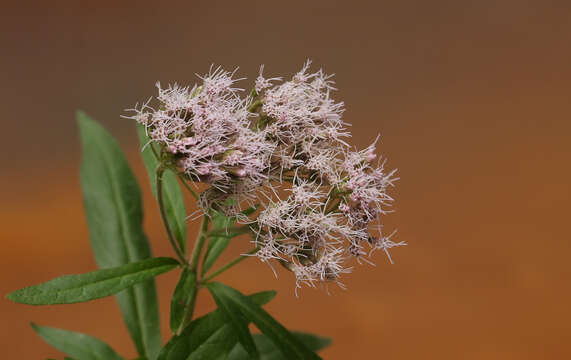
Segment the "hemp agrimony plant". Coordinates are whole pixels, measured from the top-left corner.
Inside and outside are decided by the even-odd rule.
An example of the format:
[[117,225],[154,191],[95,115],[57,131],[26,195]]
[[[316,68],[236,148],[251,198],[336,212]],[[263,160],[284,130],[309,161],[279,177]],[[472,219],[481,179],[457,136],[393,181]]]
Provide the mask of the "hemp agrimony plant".
[[[144,161],[173,257],[152,257],[149,243],[142,229],[142,205],[138,185],[117,143],[102,127],[83,113],[77,113],[82,146],[81,183],[91,245],[99,270],[84,274],[62,276],[45,283],[17,290],[6,296],[12,301],[33,305],[64,304],[88,301],[114,295],[140,360],[211,359],[319,359],[315,352],[329,344],[329,339],[305,333],[288,331],[261,307],[276,295],[271,290],[245,295],[213,278],[252,256],[271,266],[281,266],[293,273],[296,295],[303,284],[313,287],[335,283],[341,286],[340,275],[350,271],[349,260],[366,261],[373,250],[387,250],[400,245],[381,233],[380,215],[385,214],[392,201],[386,190],[394,184],[394,171],[387,172],[375,154],[375,143],[361,151],[354,150],[344,141],[350,135],[342,119],[343,103],[332,100],[333,80],[321,71],[310,73],[308,61],[289,81],[263,77],[262,68],[249,95],[243,97],[233,73],[218,68],[201,77],[202,83],[191,88],[174,85],[163,88],[158,84],[157,104],[149,100],[126,117],[136,121]],[[74,359],[124,359],[102,341],[84,334],[32,324],[33,329],[47,342]],[[169,324],[172,335],[166,344],[162,344],[159,329],[159,317],[154,277],[175,269],[181,274],[172,295]],[[238,241],[250,241],[251,250],[212,270],[217,259],[234,237]],[[201,290],[208,290],[218,309],[198,318],[193,317],[196,300]],[[186,222],[201,218],[200,230],[191,247],[187,245]],[[183,191],[195,200],[199,210],[189,216],[185,210]],[[249,323],[254,324],[260,333],[251,334]]]

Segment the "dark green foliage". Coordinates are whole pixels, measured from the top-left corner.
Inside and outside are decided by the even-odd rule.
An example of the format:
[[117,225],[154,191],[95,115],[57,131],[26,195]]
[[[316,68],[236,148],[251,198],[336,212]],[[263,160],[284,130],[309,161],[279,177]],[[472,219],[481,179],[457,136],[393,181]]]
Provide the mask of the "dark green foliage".
[[[77,115],[82,147],[82,160],[80,174],[85,211],[90,237],[90,242],[96,262],[101,268],[116,267],[121,265],[146,259],[151,257],[150,247],[142,228],[143,214],[139,187],[117,143],[106,130],[81,111]],[[157,298],[154,280],[150,280],[125,290],[116,296],[123,319],[140,356],[154,358],[160,349],[161,343]]]
[[[91,247],[100,270],[78,275],[65,275],[40,284],[17,290],[7,295],[8,299],[20,303],[36,305],[74,303],[92,300],[115,294],[125,323],[137,350],[139,360],[196,360],[200,359],[229,360],[259,359],[263,360],[320,359],[315,352],[330,344],[329,339],[305,333],[288,331],[261,307],[277,294],[272,290],[246,296],[227,285],[207,281],[240,261],[233,261],[211,273],[211,277],[204,276],[228,245],[231,238],[252,231],[246,226],[235,226],[235,221],[212,209],[212,228],[205,221],[189,265],[185,260],[186,237],[185,210],[182,194],[175,174],[168,167],[162,174],[162,214],[165,225],[172,230],[171,245],[177,253],[179,260],[165,257],[152,258],[149,243],[142,229],[143,212],[139,187],[117,143],[106,130],[82,112],[77,113],[82,147],[81,184]],[[68,355],[67,360],[123,360],[121,356],[105,343],[86,334],[32,324],[34,331],[49,344]],[[162,349],[157,299],[154,277],[179,266],[183,269],[171,299],[169,324],[173,335]],[[202,287],[207,288],[218,306],[216,310],[190,322],[195,297]],[[159,160],[148,145],[142,154],[149,177],[153,195],[158,198],[156,179]],[[208,242],[199,273],[197,267],[204,239]],[[143,127],[139,126],[138,133],[141,145],[146,145],[148,141]],[[249,328],[252,322],[262,333],[252,335]],[[257,210],[253,207],[244,211],[243,215],[251,215]]]
[[[214,298],[219,308],[232,310],[239,309],[242,315],[255,324],[260,330],[265,335],[275,344],[287,359],[319,359],[319,357],[314,353],[302,342],[297,339],[286,329],[257,304],[236,290],[220,283],[211,283],[206,285]],[[227,317],[231,316],[226,312]],[[249,354],[251,353],[246,349]]]
[[[55,348],[64,353],[77,359],[84,360],[124,360],[113,349],[103,342],[91,336],[82,333],[69,331],[55,328],[39,326],[33,323],[31,325],[34,330],[42,339]],[[65,359],[70,359],[66,357]]]
[[8,294],[7,298],[15,302],[32,305],[40,305],[63,304],[82,302],[93,300],[115,294],[136,284],[155,277],[176,267],[179,263],[173,258],[153,258],[112,268],[103,269],[83,274],[61,276],[44,283],[23,288]]
[[187,305],[195,295],[193,294],[197,291],[196,284],[196,277],[194,273],[185,268],[182,272],[171,299],[169,325],[173,334],[176,333],[182,322],[183,322],[184,316],[189,316],[183,312]]

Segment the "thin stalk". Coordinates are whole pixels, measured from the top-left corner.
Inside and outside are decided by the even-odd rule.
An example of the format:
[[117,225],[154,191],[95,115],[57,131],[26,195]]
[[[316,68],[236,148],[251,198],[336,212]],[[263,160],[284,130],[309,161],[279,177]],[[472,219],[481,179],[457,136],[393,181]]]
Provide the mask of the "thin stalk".
[[196,238],[193,250],[191,256],[189,264],[189,269],[194,272],[196,272],[198,265],[198,261],[205,241],[207,237],[206,235],[208,227],[208,215],[203,215],[200,230]]
[[198,272],[197,270],[199,257],[207,237],[206,234],[208,227],[208,216],[204,215],[202,218],[202,221],[199,233],[198,233],[195,241],[193,250],[191,255],[191,259],[188,265],[189,270],[193,272],[196,280],[195,286],[195,290],[193,291],[189,300],[186,304],[183,313],[183,320],[180,329],[181,332],[188,324],[192,319],[193,314],[197,296],[200,289],[200,282],[198,279]]
[[260,249],[259,247],[255,247],[249,251],[245,254],[241,255],[233,260],[224,265],[218,269],[214,271],[209,275],[205,277],[201,280],[201,283],[205,283],[232,267],[249,257],[249,256],[246,255],[251,255],[255,253]]
[[165,211],[162,187],[163,183],[162,180],[162,176],[164,172],[164,168],[161,166],[159,166],[156,171],[156,183],[157,199],[160,213],[163,224],[167,233],[168,238],[171,246],[175,252],[181,264],[186,265],[187,263],[185,256],[183,252],[179,247],[177,242],[174,237]]
[[192,319],[193,314],[196,301],[198,292],[200,288],[200,285],[198,281],[196,281],[194,291],[192,291],[191,296],[188,302],[187,302],[183,311],[183,317],[181,325],[179,328],[179,334],[181,333],[190,322]]
[[189,192],[193,197],[196,200],[198,200],[198,194],[193,190],[190,187],[183,177],[182,177],[180,173],[176,172],[176,173],[183,185]]
[[244,225],[242,226],[235,226],[230,228],[214,230],[210,231],[206,234],[206,237],[232,237],[240,235],[246,233],[251,230],[249,225]]

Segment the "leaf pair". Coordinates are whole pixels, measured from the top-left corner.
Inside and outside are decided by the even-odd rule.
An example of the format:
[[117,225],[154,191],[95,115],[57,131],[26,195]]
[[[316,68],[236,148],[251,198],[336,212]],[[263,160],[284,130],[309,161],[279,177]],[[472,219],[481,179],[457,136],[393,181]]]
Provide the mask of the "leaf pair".
[[[238,360],[254,358],[267,359],[320,359],[314,352],[328,344],[328,340],[307,334],[289,332],[260,307],[274,296],[276,292],[263,292],[248,297],[229,287],[218,283],[210,283],[206,285],[218,306],[217,310],[193,321],[178,335],[174,335],[161,351],[157,298],[154,277],[179,265],[177,260],[169,258],[151,258],[150,246],[142,228],[142,207],[139,187],[117,143],[102,127],[82,113],[78,113],[78,117],[83,153],[81,169],[81,182],[91,247],[100,270],[84,274],[62,276],[45,283],[20,289],[6,296],[13,301],[35,305],[72,303],[91,300],[115,294],[125,323],[141,360],[155,360],[158,354],[160,360],[197,359],[227,359]],[[76,359],[123,359],[103,342],[85,334],[31,324],[38,335],[54,347]],[[166,172],[163,179],[164,199],[166,214],[179,247],[184,251],[186,234],[184,205],[176,177],[172,172]],[[185,269],[172,297],[170,326],[173,333],[178,330],[183,319],[189,315],[183,313],[197,290],[195,273]],[[211,236],[202,266],[202,275],[208,271],[220,254],[227,246],[230,238],[244,232]],[[159,163],[149,146],[142,154],[151,182],[152,193],[156,196],[155,170]],[[214,230],[226,229],[233,225],[234,220],[217,213],[213,218]],[[248,328],[251,321],[263,332],[252,336]],[[142,145],[148,142],[143,127],[138,127],[139,137]]]
[[[215,359],[225,356],[234,348],[238,341],[230,324],[226,322],[221,310],[216,310],[194,320],[182,331],[180,335],[174,335],[161,352],[157,360],[201,359]],[[265,291],[248,296],[255,303],[262,305],[270,301],[277,294],[273,291]]]
[[[13,301],[30,304],[60,304],[91,300],[110,295],[115,294],[122,316],[139,355],[143,358],[154,359],[160,350],[161,342],[156,290],[153,277],[173,268],[178,264],[175,260],[168,258],[151,259],[150,246],[142,228],[143,215],[140,190],[133,174],[117,143],[106,130],[82,112],[78,112],[77,117],[82,147],[82,160],[80,174],[84,205],[89,233],[90,243],[97,264],[102,270],[80,275],[63,276],[42,284],[25,288],[11,293],[7,297]],[[171,208],[179,214],[181,205],[175,201],[175,195],[169,196]],[[184,240],[184,228],[179,226],[177,239]],[[171,179],[165,191],[174,193]],[[185,210],[182,206],[183,219]]]
[[[191,322],[179,335],[175,335],[165,346],[159,356],[158,360],[185,360],[208,359],[245,360],[252,358],[239,341],[233,326],[228,320],[223,309],[220,308]],[[302,359],[320,359],[311,351],[317,351],[331,343],[328,339],[305,333],[289,333],[285,336],[294,338],[295,347],[305,347],[300,355]],[[254,334],[253,339],[256,349],[257,357],[262,360],[279,360],[300,359],[300,357],[287,357],[266,334]],[[260,306],[270,301],[275,295],[275,291],[266,291],[247,296],[242,295],[248,302],[262,311]]]
[[320,359],[317,355],[272,317],[256,303],[236,290],[220,283],[213,282],[206,285],[226,321],[231,325],[240,343],[250,358],[259,358],[259,353],[253,338],[249,331],[248,326],[249,321],[253,322],[260,331],[270,340],[286,359]]
[[[113,268],[99,270],[84,274],[62,276],[41,284],[24,288],[8,294],[7,298],[16,302],[35,305],[43,305],[73,303],[88,301],[111,295],[121,291],[125,292],[135,284],[152,281],[155,276],[168,271],[178,266],[178,262],[171,258],[154,258]],[[86,334],[48,327],[43,327],[33,324],[33,328],[39,336],[52,346],[76,359],[87,360],[114,360],[122,358],[111,349],[108,345],[97,339]]]

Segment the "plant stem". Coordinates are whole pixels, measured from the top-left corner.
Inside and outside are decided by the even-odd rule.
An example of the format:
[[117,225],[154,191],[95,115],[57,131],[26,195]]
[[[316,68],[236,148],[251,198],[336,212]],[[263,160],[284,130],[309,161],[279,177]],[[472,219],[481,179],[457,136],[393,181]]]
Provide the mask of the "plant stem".
[[246,256],[256,253],[260,248],[259,247],[255,247],[249,251],[245,254],[241,255],[233,260],[229,262],[202,279],[200,283],[205,283],[225,271],[244,260],[248,258],[250,256]]
[[164,205],[162,186],[162,176],[164,172],[164,168],[161,166],[159,166],[156,171],[156,182],[157,200],[162,221],[166,231],[171,246],[175,252],[181,264],[186,266],[187,264],[184,253],[179,247],[177,242],[175,239],[168,221]]
[[183,177],[182,177],[180,173],[176,172],[176,173],[183,185],[189,192],[193,197],[196,200],[198,200],[198,194],[193,190],[190,187]]
[[207,238],[206,234],[208,227],[209,219],[207,215],[203,215],[200,230],[196,238],[188,267],[191,272],[193,272],[195,279],[195,288],[192,292],[189,300],[186,304],[183,313],[183,318],[180,330],[181,331],[185,328],[192,319],[197,296],[200,289],[200,282],[198,278],[198,272],[197,270],[199,257],[205,242]]
[[195,282],[195,288],[193,292],[192,290],[191,296],[188,302],[187,302],[183,311],[183,316],[181,325],[179,328],[179,334],[183,331],[188,324],[192,319],[193,314],[196,301],[198,292],[200,288],[200,285],[198,281]]
[[242,226],[235,226],[230,228],[214,230],[210,231],[205,235],[208,237],[232,237],[240,235],[246,233],[251,230],[249,225],[244,225]]
[[198,262],[204,243],[207,237],[206,235],[208,227],[208,215],[203,215],[200,230],[196,238],[193,250],[191,256],[189,264],[189,269],[194,272],[197,273]]

